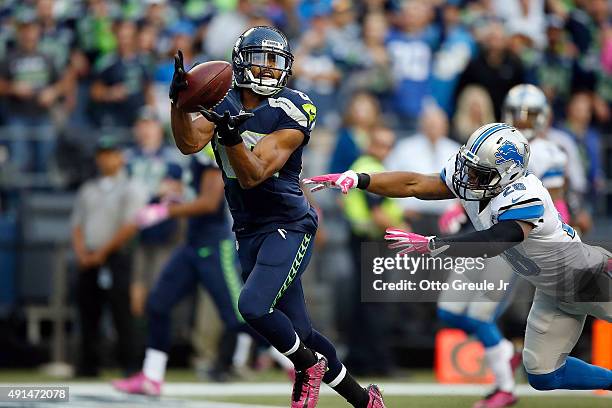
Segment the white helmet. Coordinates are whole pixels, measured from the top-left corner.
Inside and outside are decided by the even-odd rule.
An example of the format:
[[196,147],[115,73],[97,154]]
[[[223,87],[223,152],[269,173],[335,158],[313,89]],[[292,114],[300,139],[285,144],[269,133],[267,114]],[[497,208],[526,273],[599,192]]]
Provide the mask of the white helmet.
[[453,186],[460,198],[470,201],[475,201],[492,198],[499,194],[506,186],[526,174],[530,152],[528,142],[521,132],[506,123],[493,123],[482,126],[473,133],[465,144],[460,149],[456,157],[455,171],[452,178]]
[[545,95],[538,87],[530,84],[522,84],[513,87],[506,96],[502,110],[502,117],[503,121],[519,129],[528,140],[530,140],[547,127],[550,116],[550,108]]

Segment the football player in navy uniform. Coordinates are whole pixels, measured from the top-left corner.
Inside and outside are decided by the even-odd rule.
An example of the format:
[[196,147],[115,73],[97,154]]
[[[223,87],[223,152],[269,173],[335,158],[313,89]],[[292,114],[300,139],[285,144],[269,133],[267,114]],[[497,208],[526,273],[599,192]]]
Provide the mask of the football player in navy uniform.
[[175,250],[163,268],[147,300],[146,312],[148,324],[147,346],[142,372],[125,379],[114,381],[113,385],[117,390],[129,393],[157,396],[161,394],[171,342],[171,313],[174,306],[188,295],[193,293],[199,282],[210,294],[228,333],[236,333],[247,328],[238,310],[238,298],[242,282],[236,267],[236,253],[223,194],[223,184],[219,169],[215,162],[211,146],[191,157],[190,167],[192,177],[190,186],[198,196],[190,202],[170,203],[165,202],[150,204],[139,211],[135,220],[141,228],[147,228],[171,218],[188,217],[188,224],[186,242]]
[[176,57],[176,68],[170,91],[172,132],[177,145],[184,154],[197,153],[211,141],[225,184],[225,195],[233,218],[239,257],[245,282],[239,297],[238,308],[246,322],[294,363],[296,374],[290,407],[309,408],[316,406],[321,382],[327,383],[355,407],[385,407],[377,385],[362,388],[352,377],[339,360],[331,342],[313,328],[306,307],[300,278],[310,259],[317,226],[317,216],[300,187],[303,148],[308,143],[316,118],[316,107],[306,94],[286,88],[293,60],[287,39],[283,33],[272,27],[258,26],[248,30],[240,36],[235,44],[232,55],[234,82],[226,97],[212,110],[201,109],[201,114],[188,114],[177,109],[174,103],[180,90],[187,86],[180,51]]

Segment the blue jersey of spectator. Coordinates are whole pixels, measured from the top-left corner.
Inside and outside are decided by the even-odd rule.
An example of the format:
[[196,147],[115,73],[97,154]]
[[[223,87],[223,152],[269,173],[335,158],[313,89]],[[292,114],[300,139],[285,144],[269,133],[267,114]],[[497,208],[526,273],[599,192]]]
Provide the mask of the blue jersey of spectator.
[[601,146],[600,135],[598,131],[592,127],[588,127],[583,135],[577,135],[567,124],[560,128],[574,139],[579,149],[589,186],[589,193],[592,197],[597,194],[598,186],[605,178],[601,156],[602,149]]
[[396,112],[402,119],[415,121],[421,111],[424,99],[430,94],[430,78],[433,56],[433,51],[438,41],[439,35],[438,30],[431,25],[420,32],[411,34],[397,31],[391,32],[387,40],[387,45],[392,63],[392,74],[396,85],[392,97],[392,104]]
[[433,62],[431,85],[431,89],[432,95],[440,107],[445,110],[448,115],[452,115],[454,111],[454,93],[460,76],[463,71],[476,51],[476,45],[471,35],[468,30],[461,26],[455,26],[449,30],[437,53]]

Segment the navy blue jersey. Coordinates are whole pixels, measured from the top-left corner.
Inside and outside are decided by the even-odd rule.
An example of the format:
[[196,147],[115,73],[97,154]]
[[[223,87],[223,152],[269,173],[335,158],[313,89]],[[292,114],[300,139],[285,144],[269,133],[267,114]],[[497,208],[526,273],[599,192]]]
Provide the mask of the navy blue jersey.
[[[223,201],[216,212],[190,217],[188,220],[188,228],[187,235],[188,243],[192,245],[199,245],[227,238],[231,234],[230,229],[229,217],[226,211],[225,201]],[[214,161],[212,151],[209,144],[206,149],[198,153],[191,158],[190,169],[192,175],[191,186],[198,196],[201,192],[200,189],[203,173],[208,170],[218,168]]]
[[[316,216],[304,195],[299,183],[302,166],[302,157],[303,147],[308,143],[316,118],[316,108],[306,94],[290,89],[284,88],[278,93],[267,98],[256,108],[250,111],[255,114],[240,127],[241,135],[247,147],[252,150],[257,143],[267,135],[281,129],[297,129],[304,134],[303,144],[291,154],[286,163],[278,172],[254,188],[248,189],[241,188],[224,147],[217,140],[217,134],[213,139],[213,145],[217,162],[223,172],[226,198],[234,220],[234,230],[238,236],[282,228],[296,230],[314,234],[317,225]],[[246,109],[242,106],[239,91],[233,88],[221,103],[214,110],[222,115],[228,109],[233,116]]]

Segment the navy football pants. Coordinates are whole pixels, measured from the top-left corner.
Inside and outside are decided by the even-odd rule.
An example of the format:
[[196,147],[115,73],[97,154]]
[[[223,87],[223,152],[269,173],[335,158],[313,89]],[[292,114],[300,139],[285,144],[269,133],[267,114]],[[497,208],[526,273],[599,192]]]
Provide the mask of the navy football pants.
[[203,247],[196,248],[190,245],[184,245],[176,249],[162,271],[147,300],[147,314],[149,325],[148,346],[168,353],[171,344],[170,331],[170,316],[172,308],[186,296],[194,291],[198,283],[208,290],[216,305],[220,316],[226,326],[227,330],[234,331],[246,326],[238,310],[237,305],[242,281],[235,266],[235,252],[233,240],[225,239]]
[[238,303],[240,312],[246,321],[275,347],[281,352],[287,352],[295,343],[295,333],[307,347],[324,355],[328,359],[329,369],[323,381],[330,382],[340,373],[342,366],[336,355],[335,349],[331,343],[313,328],[307,311],[300,277],[304,271],[311,257],[315,237],[310,234],[294,231],[277,230],[270,232],[238,238],[239,247],[238,251],[244,283]]

